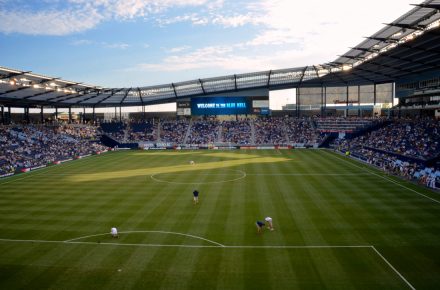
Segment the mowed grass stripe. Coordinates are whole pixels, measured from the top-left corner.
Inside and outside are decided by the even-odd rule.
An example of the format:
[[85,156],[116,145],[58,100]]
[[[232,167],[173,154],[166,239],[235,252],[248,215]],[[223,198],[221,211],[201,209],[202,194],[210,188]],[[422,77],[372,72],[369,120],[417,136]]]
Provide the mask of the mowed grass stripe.
[[[274,220],[276,226],[286,220],[281,213],[289,213],[287,219],[292,226],[280,224],[276,231],[280,231],[284,233],[285,240],[293,244],[307,244],[309,233],[309,227],[303,223],[308,218],[305,210],[303,211],[302,197],[304,193],[301,186],[297,183],[303,181],[296,178],[277,176],[272,178],[276,181],[277,196],[281,206],[278,211],[279,220]],[[289,255],[287,251],[281,251],[280,254],[288,259],[289,266],[280,267],[276,265],[279,260],[276,258],[271,266],[271,275],[278,278],[274,281],[281,281],[277,274],[286,274],[288,278],[289,284],[295,288],[304,287],[304,284],[311,286],[315,284],[315,287],[324,283],[323,279],[320,274],[318,269],[320,261],[313,259],[311,251],[304,251],[300,257]],[[305,162],[297,163],[293,165],[295,172],[305,172]],[[303,279],[305,275],[309,281],[305,283]],[[304,157],[300,155],[295,158],[300,158],[304,161]],[[306,231],[302,230],[303,226],[306,226]],[[288,269],[287,273],[284,273],[284,269]],[[287,172],[290,168],[284,168]],[[281,282],[279,288],[283,287]],[[317,239],[313,239],[315,243]],[[299,269],[307,269],[305,271]],[[278,282],[274,282],[276,286]],[[269,253],[272,257],[272,252]]]
[[[310,212],[316,211],[316,214],[312,214],[310,215],[316,218],[310,220],[310,228],[304,230],[313,232],[318,244],[332,244],[336,242],[333,235],[337,228],[340,221],[337,214],[333,208],[322,202],[324,200],[328,200],[327,193],[321,182],[320,181],[329,177],[325,177],[308,176],[303,178],[301,184],[306,194],[308,203],[303,204],[308,207],[307,211]],[[329,275],[334,279],[341,279],[348,282],[347,283],[350,288],[354,286],[350,284],[349,274],[344,269],[337,258],[336,250],[329,251],[329,253],[332,265],[327,265],[327,267],[317,267],[317,271],[320,276]],[[315,252],[311,252],[312,259],[315,260],[318,265],[326,265],[328,257],[321,257],[316,250]],[[325,169],[324,164],[318,164],[324,168],[314,167],[303,167],[304,172],[311,173],[315,170],[321,171]],[[316,158],[310,158],[305,162],[312,164],[316,163]],[[311,157],[310,155],[306,157]]]
[[[210,176],[206,175],[203,171],[199,171],[197,175],[193,175],[195,179],[201,183],[198,187],[188,186],[188,190],[184,193],[185,197],[185,207],[192,215],[185,218],[185,211],[183,211],[178,218],[179,222],[174,229],[181,230],[210,239],[217,240],[212,232],[218,232],[223,226],[225,218],[224,213],[222,209],[218,210],[219,206],[222,207],[221,202],[220,195],[222,187],[211,184],[203,184],[210,181]],[[169,275],[163,284],[164,288],[171,288],[177,283],[188,289],[194,288],[203,272],[210,272],[210,276],[204,278],[215,283],[217,279],[217,275],[221,257],[217,251],[202,253],[202,251],[193,251],[193,253],[188,253],[185,249],[181,249],[176,257],[180,261],[187,261],[184,271],[188,274],[187,279],[181,279],[173,275]],[[191,192],[196,188],[201,194],[199,204],[193,205]],[[217,263],[209,263],[210,260],[215,260]],[[211,288],[208,283],[205,287]]]
[[[275,231],[264,230],[262,236],[265,246],[278,245],[286,245],[287,242],[283,235],[279,235],[276,231],[280,231],[278,222],[281,220],[278,215],[280,210],[277,206],[275,196],[279,196],[279,185],[276,181],[271,188],[269,185],[270,183],[269,179],[274,177],[270,176],[260,177],[257,178],[258,200],[262,201],[261,206],[261,217],[263,218],[269,216],[273,219]],[[283,285],[278,283],[280,281],[284,281],[288,276],[290,280],[294,281],[298,279],[297,274],[292,266],[289,258],[288,251],[284,250],[276,251],[269,251],[265,250],[267,268],[269,272],[267,274],[269,283],[268,287],[272,287],[275,289]],[[270,170],[270,174],[278,175],[284,171],[287,162],[279,164],[268,164],[267,169]]]

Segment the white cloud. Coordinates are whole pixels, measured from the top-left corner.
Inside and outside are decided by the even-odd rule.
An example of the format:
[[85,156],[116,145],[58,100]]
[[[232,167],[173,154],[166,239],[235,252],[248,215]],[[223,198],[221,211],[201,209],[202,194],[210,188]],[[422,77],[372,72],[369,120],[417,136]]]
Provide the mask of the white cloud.
[[168,50],[165,50],[169,53],[179,53],[183,51],[187,50],[191,48],[191,46],[185,45],[183,46],[175,47]]
[[232,48],[228,46],[208,46],[183,55],[174,55],[166,57],[161,63],[146,63],[137,65],[136,67],[128,70],[167,71],[177,71],[210,67],[215,67],[215,64],[224,61],[227,54],[231,52]]
[[[227,73],[272,69],[320,64],[334,60],[338,55],[346,52],[350,46],[354,46],[363,40],[362,36],[371,35],[383,27],[383,22],[390,22],[412,8],[408,4],[412,0],[370,0],[367,5],[363,2],[350,0],[327,1],[311,0],[300,3],[289,0],[262,0],[247,5],[242,14],[228,15],[215,15],[209,19],[210,22],[224,27],[236,27],[250,24],[259,26],[258,32],[246,40],[234,43],[229,46],[222,45],[202,47],[182,55],[167,56],[157,63],[144,63],[134,69],[153,71],[185,71],[195,69],[217,69]],[[188,15],[187,17],[175,18],[175,21],[191,21],[198,15]]]
[[184,22],[189,22],[193,24],[194,25],[205,25],[209,23],[210,21],[207,16],[200,16],[196,13],[190,13],[192,14],[177,15],[179,16],[172,17],[166,18],[168,17],[158,17],[154,20],[160,25],[158,26],[163,26]]
[[233,73],[283,68],[286,68],[286,58],[291,62],[296,63],[296,67],[310,64],[303,61],[311,56],[308,52],[303,52],[292,49],[279,50],[271,53],[250,53],[246,54],[237,50],[235,46],[210,46],[194,50],[194,51],[181,55],[174,55],[166,57],[159,63],[145,63],[137,65],[136,67],[127,69],[133,71],[170,71],[168,72],[185,71],[199,69],[216,69],[222,71],[235,72]]
[[60,11],[42,11],[38,12],[18,11],[0,11],[0,31],[8,34],[17,32],[20,33],[34,35],[63,35],[75,33],[93,28],[103,19],[94,9],[87,11],[80,10],[76,11],[72,10]]
[[230,16],[226,16],[220,15],[213,18],[212,23],[218,25],[225,27],[236,27],[243,26],[247,24],[259,24],[260,22],[258,18],[257,18],[253,15],[249,13],[247,14],[236,15]]
[[[0,28],[0,32],[7,33],[18,33],[36,35],[66,35],[85,31],[96,27],[99,23],[113,19],[125,21],[136,18],[145,18],[165,11],[172,8],[189,6],[192,7],[202,6],[211,7],[218,7],[224,1],[215,1],[212,3],[207,0],[70,0],[63,4],[68,4],[68,8],[59,8],[56,2],[52,3],[47,3],[47,6],[38,11],[30,11],[28,6],[23,6],[17,5],[12,8],[0,7]],[[203,18],[192,19],[197,24],[207,23]],[[5,3],[11,3],[11,1],[4,0]]]
[[210,5],[208,0],[95,0],[70,0],[71,3],[86,5],[97,7],[107,15],[119,19],[132,19],[138,17],[145,17],[149,15],[158,13],[174,7],[193,6]]
[[70,43],[70,44],[75,46],[90,45],[95,43],[94,41],[86,39],[77,39],[79,40],[75,40]]
[[130,47],[130,45],[125,43],[109,43],[103,42],[102,44],[105,48],[116,49],[126,49]]
[[85,39],[81,39],[77,40],[73,40],[70,44],[76,46],[83,46],[92,45],[99,46],[104,48],[115,49],[126,49],[130,47],[131,45],[124,43],[116,42],[118,43],[99,42],[91,40]]

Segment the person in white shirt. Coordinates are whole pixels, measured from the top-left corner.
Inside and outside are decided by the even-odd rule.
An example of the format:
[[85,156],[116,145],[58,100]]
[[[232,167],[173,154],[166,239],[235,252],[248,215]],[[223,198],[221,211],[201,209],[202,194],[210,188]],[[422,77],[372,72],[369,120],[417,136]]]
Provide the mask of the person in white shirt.
[[274,230],[273,225],[272,218],[270,217],[266,217],[265,220],[266,224],[267,222],[267,227],[272,231]]
[[111,232],[110,232],[112,237],[114,238],[118,238],[118,233],[117,228],[113,227],[111,228]]

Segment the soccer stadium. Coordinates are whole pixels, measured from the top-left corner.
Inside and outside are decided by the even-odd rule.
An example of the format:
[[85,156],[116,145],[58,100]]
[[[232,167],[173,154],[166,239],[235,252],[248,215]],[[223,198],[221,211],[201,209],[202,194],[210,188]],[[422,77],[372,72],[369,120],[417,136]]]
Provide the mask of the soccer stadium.
[[[253,70],[222,73],[194,71],[200,76],[184,78],[173,71],[197,53],[180,54],[192,47],[184,46],[165,50],[168,54],[165,80],[182,79],[138,86],[128,82],[124,76],[133,73],[128,69],[116,72],[124,86],[101,86],[93,67],[97,61],[85,53],[97,47],[102,51],[116,49],[122,58],[131,45],[86,39],[86,31],[112,25],[98,17],[97,7],[125,1],[66,1],[79,8],[82,16],[92,14],[96,21],[91,24],[82,19],[72,33],[74,8],[51,7],[47,13],[55,13],[56,8],[64,9],[53,18],[41,10],[18,18],[20,2],[0,1],[0,41],[9,45],[3,53],[0,74],[0,289],[440,289],[440,0],[428,0],[411,5],[392,4],[404,14],[379,25],[380,29],[362,40],[333,58],[319,64],[310,56],[305,57],[308,64],[262,69],[252,61]],[[19,44],[29,37],[34,51],[52,37],[59,41],[67,36],[71,47],[83,55],[83,60],[60,50],[66,62],[49,65],[50,59],[35,53],[33,59],[42,58],[48,69],[33,71],[38,65],[11,56],[23,52]],[[208,29],[210,20],[188,10],[190,15],[164,19],[167,11],[189,1],[164,1],[164,5],[146,1],[129,1],[133,11],[143,4],[142,21],[153,15],[160,21],[151,31],[161,31],[184,21],[191,21],[194,29]],[[245,29],[244,21],[262,29],[264,22],[253,23],[252,13],[267,6],[238,2],[242,9],[252,9],[242,17],[234,14],[234,24],[221,29]],[[139,21],[131,14],[115,14],[122,31],[115,29],[114,34],[129,35]],[[190,1],[189,6],[206,5],[199,11],[211,17],[230,1]],[[40,37],[31,25],[23,32],[23,22],[38,19],[48,23]],[[152,82],[164,71],[162,65],[148,64]],[[66,80],[76,68],[77,61],[84,79]],[[277,93],[285,93],[285,103],[275,108],[272,104]],[[212,45],[205,50],[220,58],[223,49]],[[255,41],[233,46],[238,50],[257,45]],[[331,41],[316,48],[318,52],[331,49]],[[71,26],[63,26],[59,19],[67,16]],[[226,22],[224,18],[215,18],[214,24]],[[62,68],[67,77],[56,76]],[[350,36],[334,31],[342,39]],[[152,49],[152,44],[142,44],[145,49]],[[54,31],[52,26],[69,31]],[[106,64],[98,64],[107,72]]]

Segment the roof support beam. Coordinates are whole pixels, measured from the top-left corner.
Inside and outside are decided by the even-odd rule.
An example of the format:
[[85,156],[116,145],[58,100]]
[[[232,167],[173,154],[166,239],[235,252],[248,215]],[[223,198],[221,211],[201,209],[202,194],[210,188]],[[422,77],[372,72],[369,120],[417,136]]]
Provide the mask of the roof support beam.
[[[373,74],[383,77],[390,78],[390,79],[394,79],[394,77],[390,75],[383,73],[379,73],[375,70],[365,69],[366,68],[361,68],[362,65],[360,65],[355,67],[351,70],[358,70],[367,72]],[[336,64],[342,65],[342,63],[333,63]],[[341,72],[338,72],[335,74],[339,73]],[[374,65],[376,65],[375,63]],[[352,73],[351,71],[350,73]]]
[[198,79],[202,89],[204,95],[206,95],[206,92],[204,88],[203,83],[201,79]]
[[271,69],[268,74],[267,87],[268,89],[270,87],[270,83],[272,71]]
[[390,44],[393,43],[398,43],[398,40],[397,39],[387,38],[371,37],[364,37],[367,39],[374,40]]
[[[426,20],[428,20],[438,12],[437,10],[440,8],[438,8],[435,10],[433,10],[429,13],[418,19],[413,22],[412,25],[422,22]],[[436,5],[440,7],[440,5]]]
[[176,99],[178,98],[176,90],[174,83],[171,84],[175,95]]
[[440,54],[440,50],[434,49],[428,49],[411,45],[409,42],[399,45],[402,47],[423,52],[435,53]]
[[409,4],[411,5],[424,8],[429,8],[433,9],[440,10],[440,4],[425,4],[421,3],[423,4]]
[[117,89],[119,90],[112,89],[111,92],[111,94],[103,99],[97,102],[96,105],[99,105],[100,104],[111,97],[115,94],[123,90],[124,89]]
[[[319,75],[318,71],[315,65],[313,65],[313,68],[316,74],[317,78],[320,78]],[[322,84],[322,81],[321,82]]]
[[142,106],[144,106],[144,102],[142,96],[140,88],[138,86],[137,90],[139,95],[139,98],[141,102]]
[[385,23],[385,25],[390,26],[392,26],[404,29],[421,30],[425,29],[427,27],[424,25],[414,25],[398,23],[388,23],[390,24]]
[[80,100],[77,102],[76,103],[77,105],[86,101],[92,99],[101,95],[104,91],[105,90],[103,90],[99,91],[99,92],[95,94],[91,94],[93,95],[82,100]]
[[[348,85],[348,83],[341,75],[341,71],[333,72],[331,71],[331,67],[329,70],[330,72],[326,75],[330,75],[336,78],[342,83],[345,85]],[[329,63],[329,66],[332,67],[340,68],[340,67],[345,64],[343,63],[336,62],[333,62]]]
[[237,91],[237,77],[235,73],[234,75],[234,81],[235,91]]
[[123,98],[120,103],[120,105],[121,107],[124,101],[127,97],[129,93],[132,89],[133,88],[129,88],[129,90],[128,88]]
[[[374,81],[373,80],[363,76],[360,74],[355,73],[351,71],[350,73],[369,82],[374,83]],[[343,57],[356,60],[363,60],[364,58],[357,57],[345,56]]]
[[300,87],[304,77],[306,71],[308,67],[307,65],[306,67],[304,67],[303,71],[302,69],[302,74],[298,84],[298,88]]
[[[376,62],[373,60],[369,60],[365,63],[368,63],[382,67],[383,67],[400,71],[404,71],[408,73],[414,73],[413,71],[407,70],[401,68],[397,68],[393,66],[387,65],[380,63]],[[355,50],[371,52],[369,49],[359,48],[352,48]],[[381,54],[380,57],[386,58],[386,57],[390,58],[391,57],[385,54]]]

